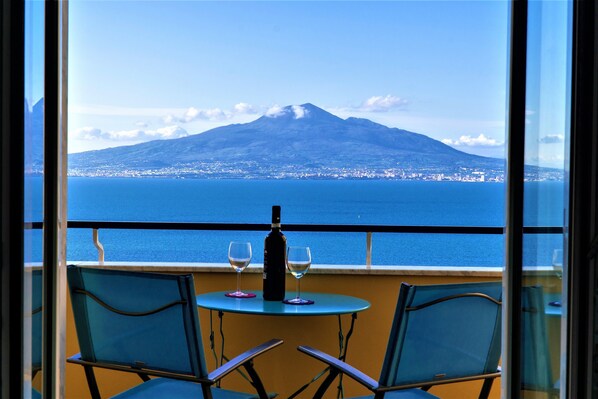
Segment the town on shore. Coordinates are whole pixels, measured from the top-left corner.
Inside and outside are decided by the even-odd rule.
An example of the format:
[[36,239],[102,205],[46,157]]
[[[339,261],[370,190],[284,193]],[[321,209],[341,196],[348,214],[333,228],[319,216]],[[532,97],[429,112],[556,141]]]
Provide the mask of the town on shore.
[[[436,168],[425,169],[397,168],[329,168],[325,167],[300,169],[289,167],[263,168],[255,168],[249,169],[242,165],[228,164],[216,162],[157,168],[129,168],[123,167],[83,168],[70,168],[67,176],[78,177],[119,177],[142,178],[183,178],[206,179],[317,179],[324,180],[347,179],[373,179],[396,180],[433,181],[477,182],[496,182],[500,183],[505,181],[505,174],[504,169],[487,169],[460,167],[456,167],[452,170]],[[558,169],[526,167],[524,180],[529,181],[562,181],[564,175],[562,170]]]

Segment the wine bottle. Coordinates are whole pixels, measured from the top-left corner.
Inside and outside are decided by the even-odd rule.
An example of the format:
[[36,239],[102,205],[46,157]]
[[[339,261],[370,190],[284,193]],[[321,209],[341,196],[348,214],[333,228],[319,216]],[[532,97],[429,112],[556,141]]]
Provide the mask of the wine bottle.
[[263,292],[263,296],[264,300],[273,301],[283,301],[285,294],[285,281],[286,269],[285,265],[286,255],[286,238],[281,231],[280,217],[281,213],[281,207],[276,205],[272,207],[272,221],[271,230],[265,239],[264,250]]

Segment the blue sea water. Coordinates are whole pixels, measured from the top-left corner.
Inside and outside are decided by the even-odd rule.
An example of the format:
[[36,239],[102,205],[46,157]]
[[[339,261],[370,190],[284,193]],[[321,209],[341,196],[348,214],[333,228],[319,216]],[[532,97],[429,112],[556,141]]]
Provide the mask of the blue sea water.
[[[269,223],[272,204],[282,205],[283,232],[285,223],[413,225],[450,226],[505,226],[504,185],[497,183],[479,183],[367,180],[219,180],[100,178],[69,178],[68,205],[68,220]],[[263,259],[263,240],[266,232],[157,231],[103,230],[99,233],[106,252],[106,261],[209,262],[227,262],[227,247],[230,240],[249,240],[253,248],[253,262],[261,263]],[[372,263],[378,265],[501,266],[504,260],[504,238],[499,235],[408,234],[374,233]],[[365,233],[308,233],[286,232],[289,244],[311,246],[314,264],[365,264]],[[526,225],[562,225],[563,185],[558,182],[531,182],[526,185]],[[562,247],[562,236],[558,235],[526,236],[525,265],[549,265],[553,249]],[[96,260],[97,254],[92,242],[90,229],[68,229],[67,257],[69,261]]]

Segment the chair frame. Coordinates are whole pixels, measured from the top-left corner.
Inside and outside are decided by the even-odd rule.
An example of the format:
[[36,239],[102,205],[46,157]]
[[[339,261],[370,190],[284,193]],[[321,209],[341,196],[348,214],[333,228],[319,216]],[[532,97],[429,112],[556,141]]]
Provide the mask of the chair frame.
[[260,378],[254,368],[253,363],[254,358],[284,343],[279,339],[272,339],[237,356],[210,373],[204,378],[197,378],[191,375],[175,373],[146,369],[142,367],[124,366],[119,364],[88,361],[81,359],[80,352],[68,358],[67,362],[83,366],[91,395],[93,399],[101,399],[99,389],[94,371],[94,367],[138,374],[143,381],[149,381],[150,376],[177,379],[201,384],[204,399],[212,399],[212,394],[210,388],[227,375],[242,366],[247,372],[250,378],[251,385],[255,388],[260,399],[268,399],[269,397]]
[[[479,394],[479,399],[487,399],[489,395],[494,379],[501,377],[501,371],[500,367],[494,372],[456,378],[445,378],[427,382],[423,382],[391,386],[386,386],[379,384],[379,382],[345,362],[314,348],[307,346],[299,346],[297,349],[301,352],[318,360],[328,365],[329,373],[314,395],[312,399],[321,399],[336,377],[340,374],[346,375],[371,391],[374,395],[374,399],[382,399],[387,392],[416,388],[426,391],[435,386],[477,380],[484,380],[482,387]],[[501,307],[502,302],[485,294],[473,292],[446,296],[424,303],[418,306],[404,308],[405,312],[410,312],[419,310],[443,302],[465,297],[479,297],[490,301]],[[405,303],[407,295],[407,290],[400,289],[398,304]],[[411,287],[407,284],[403,283],[402,286]]]
[[[235,357],[208,374],[207,376],[199,378],[192,374],[177,373],[147,368],[142,364],[131,365],[85,360],[81,358],[81,352],[68,358],[66,362],[83,366],[91,395],[93,399],[101,399],[99,388],[94,371],[94,367],[137,374],[145,382],[150,381],[150,376],[167,378],[186,381],[201,384],[203,399],[212,399],[211,387],[233,371],[243,367],[249,376],[249,381],[256,391],[260,399],[268,399],[269,397],[260,378],[254,368],[253,359],[284,343],[279,339],[271,339]],[[115,308],[109,305],[92,293],[83,289],[71,289],[71,295],[86,295],[101,306],[112,312],[128,316],[144,316],[154,314],[174,306],[187,304],[186,300],[175,301],[155,309],[143,312],[130,312]]]

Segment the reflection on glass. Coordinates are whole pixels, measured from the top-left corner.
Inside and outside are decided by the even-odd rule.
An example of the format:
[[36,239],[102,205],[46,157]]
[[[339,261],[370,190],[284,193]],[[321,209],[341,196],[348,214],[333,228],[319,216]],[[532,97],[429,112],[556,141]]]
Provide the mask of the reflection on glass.
[[534,395],[537,393],[549,393],[548,398],[558,394],[558,390],[555,386],[555,382],[551,362],[551,352],[547,327],[547,322],[549,318],[545,306],[547,295],[542,286],[525,286],[522,291],[522,348],[523,352],[522,357],[522,388]]

